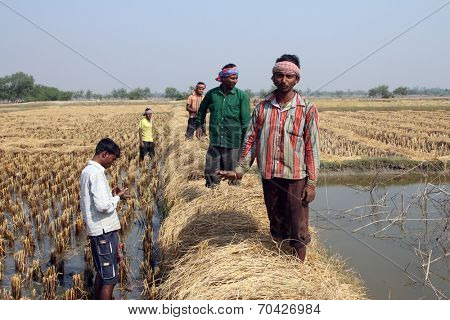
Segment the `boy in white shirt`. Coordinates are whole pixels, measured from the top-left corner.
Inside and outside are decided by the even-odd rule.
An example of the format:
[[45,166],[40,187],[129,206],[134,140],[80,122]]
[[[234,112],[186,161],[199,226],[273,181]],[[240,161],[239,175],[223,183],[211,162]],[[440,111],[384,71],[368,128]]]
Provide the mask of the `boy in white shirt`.
[[128,188],[120,188],[116,187],[111,190],[105,174],[105,169],[109,168],[120,155],[120,147],[112,140],[106,137],[97,144],[94,157],[88,163],[81,173],[80,184],[80,204],[90,241],[96,274],[94,285],[94,299],[105,300],[111,300],[114,287],[118,281],[118,249],[119,245],[118,230],[121,228],[119,219],[116,211],[117,205],[121,198],[123,198]]

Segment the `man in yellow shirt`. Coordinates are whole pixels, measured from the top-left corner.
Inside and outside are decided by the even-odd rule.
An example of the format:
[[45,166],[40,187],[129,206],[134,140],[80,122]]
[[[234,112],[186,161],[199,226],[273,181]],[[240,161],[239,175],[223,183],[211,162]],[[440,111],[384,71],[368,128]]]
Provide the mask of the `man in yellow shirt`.
[[150,158],[153,158],[155,154],[153,139],[152,129],[153,123],[152,115],[153,115],[152,109],[149,107],[145,109],[144,118],[141,119],[139,123],[139,138],[140,162],[144,161],[145,154],[149,154]]

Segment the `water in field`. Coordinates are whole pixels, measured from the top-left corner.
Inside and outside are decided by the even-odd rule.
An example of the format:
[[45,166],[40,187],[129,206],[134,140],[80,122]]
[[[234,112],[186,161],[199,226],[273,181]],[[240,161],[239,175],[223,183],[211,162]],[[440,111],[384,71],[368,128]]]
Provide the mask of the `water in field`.
[[[448,298],[450,294],[449,265],[448,257],[449,241],[448,229],[450,200],[448,179],[413,177],[409,176],[402,181],[370,188],[364,187],[372,184],[370,179],[359,177],[353,177],[343,180],[322,179],[322,185],[318,187],[316,200],[311,207],[311,224],[316,230],[322,244],[329,249],[330,254],[337,254],[344,258],[348,266],[360,275],[368,291],[369,299],[427,299]],[[116,299],[140,299],[143,288],[142,263],[144,259],[143,241],[145,232],[146,221],[141,212],[137,211],[134,219],[124,231],[122,238],[126,244],[126,254],[130,263],[127,286],[122,287],[118,285],[114,293]],[[72,275],[84,273],[85,265],[83,252],[86,236],[83,233],[71,239],[70,248],[64,255],[64,268],[60,270],[58,293],[60,298],[64,291],[72,286]],[[53,246],[47,237],[37,243],[37,247],[33,259],[38,259],[44,272],[50,265],[50,253]],[[12,253],[19,249],[19,242],[4,260],[4,279],[0,283],[0,287],[10,287],[10,278],[16,272]],[[156,194],[158,201],[154,201],[152,220],[153,230],[152,237],[155,244],[162,217],[162,194]],[[157,249],[155,245],[152,249],[153,267],[158,259]],[[30,287],[24,287],[22,295],[31,297]],[[40,298],[41,284],[31,286],[37,290],[36,298]]]
[[448,225],[449,225],[450,189],[448,181],[417,181],[376,187],[372,192],[357,185],[369,185],[370,181],[358,178],[346,185],[341,182],[327,183],[318,187],[316,200],[312,206],[311,225],[315,227],[321,242],[333,254],[338,254],[346,260],[347,265],[360,274],[368,291],[369,299],[425,299],[450,298],[449,240]]
[[[140,299],[143,288],[142,283],[143,279],[141,269],[144,258],[143,247],[145,228],[148,222],[141,209],[135,209],[133,218],[129,225],[121,230],[121,241],[125,243],[125,255],[128,259],[130,264],[129,272],[127,273],[128,279],[126,286],[118,284],[114,293],[115,299]],[[62,263],[55,264],[58,275],[58,281],[57,294],[59,299],[62,298],[63,293],[73,285],[72,276],[76,274],[81,274],[86,281],[85,288],[89,294],[92,288],[92,283],[85,274],[86,266],[84,258],[84,252],[87,236],[84,230],[76,236],[74,232],[62,257]],[[40,269],[45,273],[48,268],[53,264],[51,261],[51,253],[55,246],[50,237],[44,236],[41,240],[37,241],[33,256],[26,258],[27,267],[31,265],[31,260],[35,260],[39,261]],[[18,272],[15,266],[14,253],[23,248],[20,242],[17,238],[12,248],[6,248],[6,256],[2,259],[3,267],[3,278],[0,282],[0,288],[10,288],[11,277]],[[32,298],[32,289],[36,290],[36,295],[33,297],[40,300],[42,292],[42,283],[33,281],[22,281],[22,297]],[[153,211],[152,220],[155,225],[153,237],[158,230],[161,214],[155,204]],[[23,198],[23,211],[29,215],[29,209]],[[14,192],[13,199],[15,200],[21,197]],[[61,204],[57,203],[60,216],[61,214]],[[22,273],[22,280],[25,280],[25,273]],[[127,176],[122,174],[121,180]],[[124,181],[119,180],[119,186]],[[138,198],[143,197],[139,193]],[[157,248],[153,248],[155,254]]]

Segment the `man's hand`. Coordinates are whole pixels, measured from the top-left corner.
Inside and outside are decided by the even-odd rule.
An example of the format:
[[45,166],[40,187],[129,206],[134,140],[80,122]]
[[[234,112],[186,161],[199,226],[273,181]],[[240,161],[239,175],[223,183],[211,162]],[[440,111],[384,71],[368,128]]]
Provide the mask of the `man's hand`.
[[128,190],[128,188],[123,188],[115,187],[112,191],[113,196],[118,196],[122,199],[124,199],[128,198],[128,195],[126,193]]
[[217,171],[216,174],[223,180],[231,180],[229,181],[237,180],[241,180],[242,178],[242,176],[238,174],[234,171]]
[[144,142],[142,141],[140,141],[139,146],[143,148],[144,146]]
[[201,127],[200,127],[196,129],[195,134],[198,139],[202,139],[201,138],[203,135],[203,131]]
[[315,198],[315,187],[313,186],[306,186],[303,188],[302,195],[302,201],[308,203],[312,202]]

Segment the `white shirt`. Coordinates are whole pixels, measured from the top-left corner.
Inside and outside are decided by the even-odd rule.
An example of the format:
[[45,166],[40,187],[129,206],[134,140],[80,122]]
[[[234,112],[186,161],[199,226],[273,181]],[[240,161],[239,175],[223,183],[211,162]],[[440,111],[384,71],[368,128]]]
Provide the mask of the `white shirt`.
[[83,170],[80,179],[80,206],[89,236],[96,236],[112,231],[120,229],[120,222],[116,211],[117,205],[120,200],[120,196],[113,196],[108,181],[104,172],[106,168],[91,159]]

